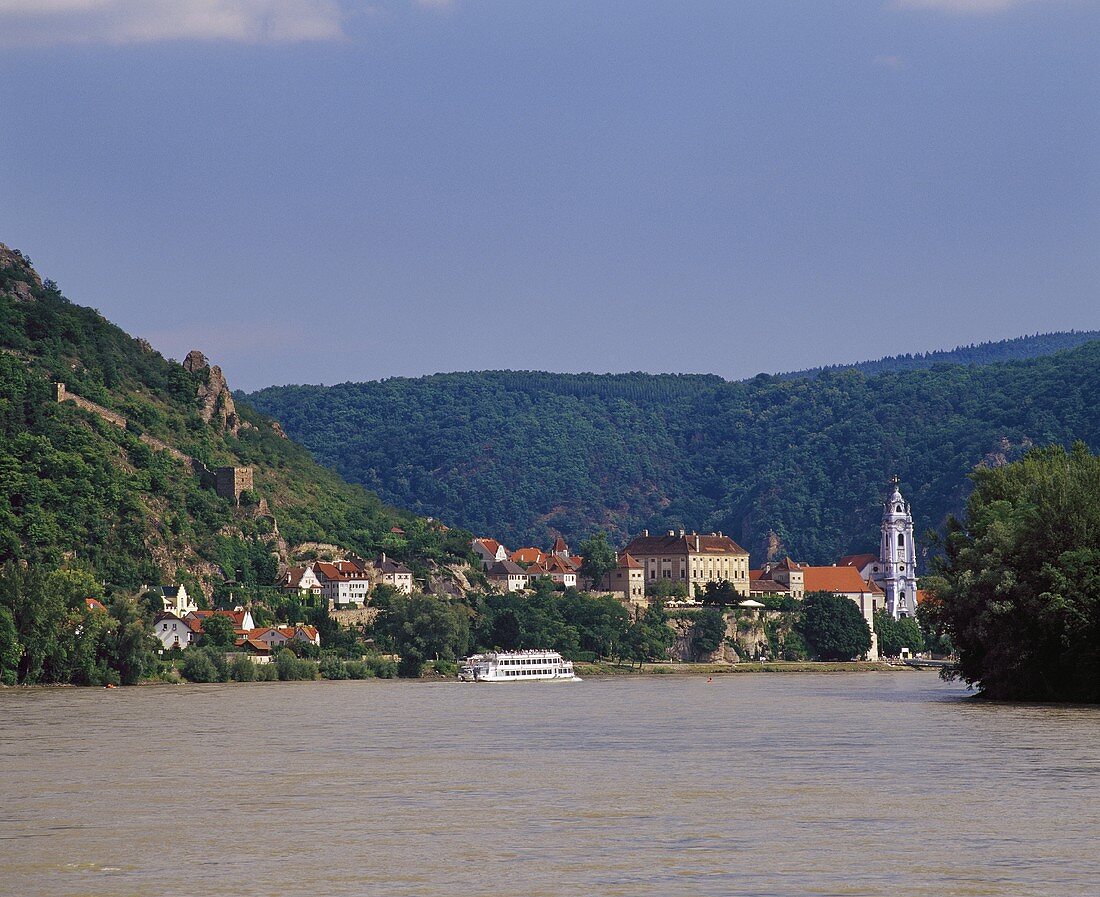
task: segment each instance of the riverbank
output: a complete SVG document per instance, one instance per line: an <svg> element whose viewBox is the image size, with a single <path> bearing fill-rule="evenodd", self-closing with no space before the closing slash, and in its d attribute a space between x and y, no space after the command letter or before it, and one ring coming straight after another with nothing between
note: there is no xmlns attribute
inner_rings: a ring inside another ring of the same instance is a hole
<svg viewBox="0 0 1100 897"><path fill-rule="evenodd" d="M640 675L684 675L709 676L748 673L853 672L914 671L914 667L886 662L846 662L773 661L769 662L749 662L734 664L704 663L648 663L632 666L624 664L575 662L574 666L576 673L583 678Z"/></svg>

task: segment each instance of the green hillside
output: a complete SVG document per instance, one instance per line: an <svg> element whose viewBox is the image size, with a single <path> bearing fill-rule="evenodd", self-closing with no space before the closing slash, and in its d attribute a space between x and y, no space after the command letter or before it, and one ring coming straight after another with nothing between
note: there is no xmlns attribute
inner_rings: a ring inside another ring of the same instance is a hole
<svg viewBox="0 0 1100 897"><path fill-rule="evenodd" d="M1080 331L1074 330L1046 333L957 347L951 350L940 350L923 353L910 353L850 364L840 364L780 374L785 379L819 376L824 371L856 370L868 375L890 372L921 370L940 364L967 365L981 365L1007 361L1024 360L1046 356L1100 339L1100 331Z"/></svg>
<svg viewBox="0 0 1100 897"><path fill-rule="evenodd" d="M449 534L385 505L375 496L315 463L306 450L285 438L269 419L233 402L216 369L189 371L112 325L96 311L70 303L50 281L41 281L24 255L0 245L0 564L19 559L43 568L76 561L110 584L130 589L144 583L174 582L181 572L208 586L229 578L245 584L270 582L279 561L292 556L296 546L307 541L334 543L365 555L381 548L411 560L466 554L465 535ZM204 486L190 465L143 440L151 437L207 465L253 466L255 490L242 496L241 507ZM126 418L125 430L74 404L55 401L53 381L64 381L69 391ZM205 392L210 420L203 418Z"/></svg>
<svg viewBox="0 0 1100 897"><path fill-rule="evenodd" d="M708 376L568 375L521 372L467 373L323 387L297 386L264 389L247 399L276 418L321 461L403 507L443 517L511 544L543 544L557 531L575 540L601 526L619 537L643 528L684 527L728 532L752 551L755 562L781 549L812 562L832 562L842 553L876 548L882 488L895 471L913 504L919 531L941 524L948 513L962 510L968 488L967 474L979 463L995 464L1018 457L1030 445L1084 440L1094 449L1100 445L1100 341L1046 357L980 366L940 365L924 370L868 376L858 371L823 372L814 378L786 379L764 375L739 383Z"/></svg>

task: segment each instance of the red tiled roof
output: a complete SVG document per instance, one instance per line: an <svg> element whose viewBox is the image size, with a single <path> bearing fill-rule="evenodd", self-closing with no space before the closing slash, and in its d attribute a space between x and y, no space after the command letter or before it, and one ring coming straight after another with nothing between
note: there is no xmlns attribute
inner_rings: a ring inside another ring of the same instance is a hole
<svg viewBox="0 0 1100 897"><path fill-rule="evenodd" d="M551 550L552 553L568 553L568 547L564 539L559 535L555 540Z"/></svg>
<svg viewBox="0 0 1100 897"><path fill-rule="evenodd" d="M750 579L749 588L750 592L757 592L759 593L768 592L787 593L788 587L782 583L771 580Z"/></svg>
<svg viewBox="0 0 1100 897"><path fill-rule="evenodd" d="M545 567L540 564L536 563L527 567L526 571L529 576L543 576L548 574L549 572Z"/></svg>
<svg viewBox="0 0 1100 897"><path fill-rule="evenodd" d="M832 566L816 567L809 566L803 567L805 592L822 591L847 594L872 593L872 588L862 579L857 568Z"/></svg>
<svg viewBox="0 0 1100 897"><path fill-rule="evenodd" d="M314 567L315 571L323 581L345 581L348 577L333 564L325 562L315 562Z"/></svg>
<svg viewBox="0 0 1100 897"><path fill-rule="evenodd" d="M643 565L628 553L624 551L618 555L618 568L643 569Z"/></svg>
<svg viewBox="0 0 1100 897"><path fill-rule="evenodd" d="M106 606L96 599L90 597L83 600L88 611L107 611Z"/></svg>
<svg viewBox="0 0 1100 897"><path fill-rule="evenodd" d="M635 537L626 547L624 551L633 555L677 554L684 555L691 553L748 555L746 551L729 537L724 535L686 533L673 535L641 536ZM696 550L696 539L699 546Z"/></svg>
<svg viewBox="0 0 1100 897"><path fill-rule="evenodd" d="M529 564L540 564L544 557L543 551L535 547L525 547L516 550L510 555L510 559L516 563Z"/></svg>
<svg viewBox="0 0 1100 897"><path fill-rule="evenodd" d="M475 538L474 542L479 543L489 551L495 555L501 546L497 540L489 538Z"/></svg>
<svg viewBox="0 0 1100 897"><path fill-rule="evenodd" d="M867 564L877 562L879 559L877 555L868 553L843 556L838 562L838 566L849 566L859 569L863 569Z"/></svg>

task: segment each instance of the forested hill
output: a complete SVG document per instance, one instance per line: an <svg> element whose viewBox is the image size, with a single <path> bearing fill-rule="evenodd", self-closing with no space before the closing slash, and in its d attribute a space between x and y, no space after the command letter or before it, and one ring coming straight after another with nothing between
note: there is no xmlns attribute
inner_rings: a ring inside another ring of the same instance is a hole
<svg viewBox="0 0 1100 897"><path fill-rule="evenodd" d="M723 530L751 550L757 563L770 551L787 550L800 559L828 564L844 553L876 548L884 485L895 471L914 507L918 532L940 524L947 513L961 510L974 465L1014 459L1029 445L1084 440L1095 450L1100 444L1100 341L1047 357L981 366L947 366L870 376L852 370L790 380L763 375L742 383L704 376L580 375L497 372L452 374L325 387L301 386L264 389L248 400L276 418L320 460L403 507L437 515L510 544L544 544L558 531L574 541L598 527L621 538L644 527Z"/></svg>
<svg viewBox="0 0 1100 897"><path fill-rule="evenodd" d="M1041 334L961 346L954 349L892 356L847 365L841 364L784 373L777 375L784 379L815 377L826 371L857 370L868 375L890 372L920 370L943 364L972 365L1037 358L1080 346L1100 339L1100 331L1078 331L1074 330Z"/></svg>
<svg viewBox="0 0 1100 897"><path fill-rule="evenodd" d="M97 311L70 303L52 282L41 280L25 256L0 244L0 563L23 561L42 569L62 564L84 566L100 580L122 588L190 580L209 588L231 580L240 585L271 584L278 563L305 541L332 543L364 555L383 547L399 557L434 558L467 553L466 535L447 532L385 505L375 496L316 463L305 449L286 438L269 419L233 402L217 368L185 369L105 320ZM256 488L243 496L240 508L204 484L181 454L205 464L252 466ZM53 389L56 381L125 423L125 428L71 402L57 403Z"/></svg>

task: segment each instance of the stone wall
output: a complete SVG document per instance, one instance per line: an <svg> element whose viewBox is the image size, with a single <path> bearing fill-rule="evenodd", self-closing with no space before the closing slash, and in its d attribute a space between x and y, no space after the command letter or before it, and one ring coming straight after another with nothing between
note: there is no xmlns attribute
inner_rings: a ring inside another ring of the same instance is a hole
<svg viewBox="0 0 1100 897"><path fill-rule="evenodd" d="M222 466L215 469L215 490L219 496L238 502L243 491L253 491L254 480L252 467L246 467Z"/></svg>

